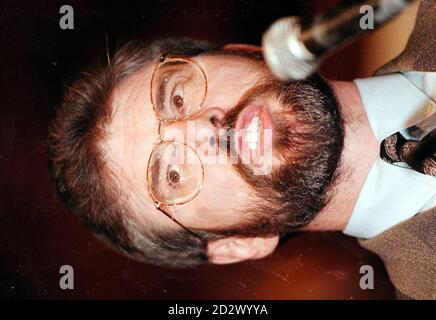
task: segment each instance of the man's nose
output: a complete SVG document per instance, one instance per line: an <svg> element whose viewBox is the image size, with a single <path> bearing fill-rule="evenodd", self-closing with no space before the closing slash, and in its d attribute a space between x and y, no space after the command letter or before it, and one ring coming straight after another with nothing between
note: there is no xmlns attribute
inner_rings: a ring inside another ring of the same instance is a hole
<svg viewBox="0 0 436 320"><path fill-rule="evenodd" d="M215 107L211 107L206 109L198 115L195 119L195 143L196 149L203 153L206 156L213 156L217 154L219 149L218 146L218 141L220 133L219 131L222 127L221 125L225 115L225 112L221 108ZM188 130L188 135L193 133Z"/></svg>
<svg viewBox="0 0 436 320"><path fill-rule="evenodd" d="M221 124L225 116L225 112L220 108L216 107L210 107L199 113L199 114L195 119L198 124L201 128L208 128L214 131L216 131L221 128Z"/></svg>
<svg viewBox="0 0 436 320"><path fill-rule="evenodd" d="M210 144L212 146L216 144L222 122L225 116L225 112L219 107L210 107L201 111L197 114L185 120L172 123L167 123L162 125L161 132L162 137L167 141L175 141L184 143L191 147L195 148L206 143Z"/></svg>

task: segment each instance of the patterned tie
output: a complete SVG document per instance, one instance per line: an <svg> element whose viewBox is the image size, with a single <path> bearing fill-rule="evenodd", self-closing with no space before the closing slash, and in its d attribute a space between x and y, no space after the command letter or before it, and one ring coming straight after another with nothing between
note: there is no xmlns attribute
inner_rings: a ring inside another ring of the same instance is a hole
<svg viewBox="0 0 436 320"><path fill-rule="evenodd" d="M405 139L402 134L398 132L384 139L381 144L380 153L381 158L389 163L394 164L400 162L406 163L415 170L432 176L436 176L436 128L419 141Z"/></svg>

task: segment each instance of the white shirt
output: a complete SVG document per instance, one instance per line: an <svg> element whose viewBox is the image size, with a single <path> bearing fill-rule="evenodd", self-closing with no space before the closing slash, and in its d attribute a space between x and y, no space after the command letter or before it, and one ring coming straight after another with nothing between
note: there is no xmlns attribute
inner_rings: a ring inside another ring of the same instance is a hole
<svg viewBox="0 0 436 320"><path fill-rule="evenodd" d="M390 164L379 157L375 160L365 181L349 221L343 232L348 235L363 238L371 238L417 214L436 206L436 177L423 174L412 169L405 163ZM399 132L408 139L420 140L427 133L436 127L436 73L406 72L355 80L358 89L373 132L379 143L392 134ZM413 130L406 129L414 125Z"/></svg>

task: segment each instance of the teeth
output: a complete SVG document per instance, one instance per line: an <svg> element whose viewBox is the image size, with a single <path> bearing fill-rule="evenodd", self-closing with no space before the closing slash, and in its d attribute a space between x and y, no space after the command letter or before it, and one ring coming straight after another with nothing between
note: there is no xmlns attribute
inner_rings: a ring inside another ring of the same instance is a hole
<svg viewBox="0 0 436 320"><path fill-rule="evenodd" d="M256 150L258 146L258 144L260 137L260 132L261 122L258 116L254 116L246 130L246 134L245 136L249 150Z"/></svg>
<svg viewBox="0 0 436 320"><path fill-rule="evenodd" d="M257 143L251 142L249 143L248 144L248 148L251 150L256 150L258 145Z"/></svg>

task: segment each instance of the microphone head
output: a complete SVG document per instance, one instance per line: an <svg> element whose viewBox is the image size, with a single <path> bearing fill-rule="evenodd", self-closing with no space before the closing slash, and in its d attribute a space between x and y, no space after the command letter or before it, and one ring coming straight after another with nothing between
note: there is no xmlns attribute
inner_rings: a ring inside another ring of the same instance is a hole
<svg viewBox="0 0 436 320"><path fill-rule="evenodd" d="M262 40L263 55L267 64L274 75L281 80L303 80L310 76L317 68L317 61L315 56L307 50L303 42L300 40L301 26L297 17L284 17L273 23L263 35Z"/></svg>

